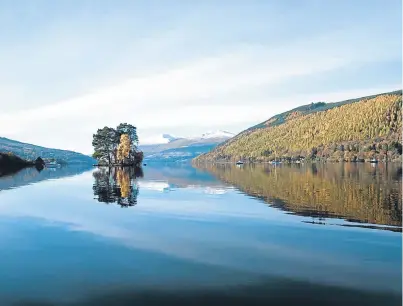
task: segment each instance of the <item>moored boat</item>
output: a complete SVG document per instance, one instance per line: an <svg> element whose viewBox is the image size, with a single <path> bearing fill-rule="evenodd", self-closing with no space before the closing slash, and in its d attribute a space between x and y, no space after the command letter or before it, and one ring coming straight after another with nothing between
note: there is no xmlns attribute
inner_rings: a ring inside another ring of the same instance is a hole
<svg viewBox="0 0 403 306"><path fill-rule="evenodd" d="M47 162L45 163L45 167L50 168L56 168L60 167L60 163L59 165L56 161L50 161L52 162Z"/></svg>

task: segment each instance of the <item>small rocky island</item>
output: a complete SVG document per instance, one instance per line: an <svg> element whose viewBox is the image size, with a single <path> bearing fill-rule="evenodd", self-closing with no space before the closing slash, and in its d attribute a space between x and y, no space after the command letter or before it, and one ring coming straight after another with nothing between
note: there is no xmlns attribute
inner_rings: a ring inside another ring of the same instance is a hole
<svg viewBox="0 0 403 306"><path fill-rule="evenodd" d="M136 127L130 124L124 123L120 123L115 130L115 128L105 126L104 128L98 129L96 134L94 134L92 144L94 148L93 158L95 158L98 162L96 166L123 167L140 167L143 159L143 153L138 148L138 139Z"/></svg>

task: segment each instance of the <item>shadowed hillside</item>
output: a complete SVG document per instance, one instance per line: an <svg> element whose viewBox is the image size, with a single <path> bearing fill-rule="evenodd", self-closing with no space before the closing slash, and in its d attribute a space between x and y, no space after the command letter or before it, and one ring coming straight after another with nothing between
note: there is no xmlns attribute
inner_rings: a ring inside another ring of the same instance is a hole
<svg viewBox="0 0 403 306"><path fill-rule="evenodd" d="M24 160L17 156L11 153L1 153L0 151L0 177L9 173L13 173L18 171L26 167L31 167L35 165L33 164L35 163Z"/></svg>

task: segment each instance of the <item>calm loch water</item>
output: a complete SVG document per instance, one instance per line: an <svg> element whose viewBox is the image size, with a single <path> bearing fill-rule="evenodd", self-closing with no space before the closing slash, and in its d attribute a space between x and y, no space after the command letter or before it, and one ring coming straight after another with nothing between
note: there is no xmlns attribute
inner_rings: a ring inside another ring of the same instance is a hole
<svg viewBox="0 0 403 306"><path fill-rule="evenodd" d="M117 170L82 168L45 169L41 172L27 169L0 179L0 305L233 305L401 305L402 283L402 168L394 165L344 164L277 166L230 166L150 165L141 170Z"/></svg>

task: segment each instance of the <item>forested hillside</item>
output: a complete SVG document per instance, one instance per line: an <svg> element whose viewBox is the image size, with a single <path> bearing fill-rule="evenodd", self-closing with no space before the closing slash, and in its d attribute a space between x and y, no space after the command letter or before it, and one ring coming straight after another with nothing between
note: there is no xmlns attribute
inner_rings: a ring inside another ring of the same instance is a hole
<svg viewBox="0 0 403 306"><path fill-rule="evenodd" d="M92 164L96 161L89 156L84 155L76 152L56 149L48 148L43 147L17 141L6 138L0 137L0 152L5 153L11 153L24 159L34 161L38 157L45 159L52 159L56 160L60 163L77 164Z"/></svg>
<svg viewBox="0 0 403 306"><path fill-rule="evenodd" d="M26 167L32 166L35 164L24 160L17 156L13 154L9 153L10 154L2 153L0 151L0 177L3 175L17 171Z"/></svg>
<svg viewBox="0 0 403 306"><path fill-rule="evenodd" d="M374 158L381 160L400 160L402 152L401 138L402 122L402 96L401 91L388 93L359 99L327 104L322 102L301 107L294 110L273 117L267 121L244 132L224 143L211 152L198 157L195 161L231 161L241 159L245 159L249 161L269 161L274 159L291 160L304 158L340 161L347 161L368 160Z"/></svg>

